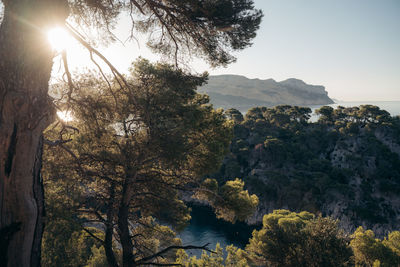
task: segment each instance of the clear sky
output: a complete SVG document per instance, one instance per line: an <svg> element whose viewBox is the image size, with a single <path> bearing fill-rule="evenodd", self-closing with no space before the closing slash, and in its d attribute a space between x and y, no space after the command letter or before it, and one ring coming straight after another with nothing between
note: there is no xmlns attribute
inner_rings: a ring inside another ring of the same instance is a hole
<svg viewBox="0 0 400 267"><path fill-rule="evenodd" d="M394 0L256 0L256 6L264 10L265 17L253 46L239 55L237 63L224 70L217 70L211 73L230 73L241 74L254 78L271 78L282 80L291 77L299 78L309 83L325 85L330 96L343 100L400 100L400 0Z"/></svg>
<svg viewBox="0 0 400 267"><path fill-rule="evenodd" d="M330 97L346 101L362 101L395 100L400 101L400 0L255 0L256 7L264 10L264 18L253 46L237 54L238 61L225 68L211 69L206 65L198 61L193 62L194 68L198 71L208 70L211 75L222 74L238 74L253 78L283 80L289 78L299 78L310 84L324 85ZM140 48L136 43L124 44L117 44L110 46L104 52L116 66L125 72L133 59L140 55L145 58L158 59L141 44ZM125 33L118 36L123 40L127 37L128 21L123 19L120 23L118 32Z"/></svg>

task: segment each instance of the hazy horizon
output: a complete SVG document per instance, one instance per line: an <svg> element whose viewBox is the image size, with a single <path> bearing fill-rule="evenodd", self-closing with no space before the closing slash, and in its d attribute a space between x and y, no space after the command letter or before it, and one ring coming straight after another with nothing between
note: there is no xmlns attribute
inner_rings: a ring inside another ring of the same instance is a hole
<svg viewBox="0 0 400 267"><path fill-rule="evenodd" d="M326 91L328 92L328 96L333 100L335 101L336 100L342 102L400 102L400 97L399 99L387 100L376 100L372 99L358 100L344 100L339 98L333 97L332 98L329 94L329 91L327 91L325 86L322 84L314 84L297 77L290 77L282 79L277 80L272 77L268 78L250 78L244 75L240 74L226 73L222 73L224 74L210 74L210 76L218 76L231 75L242 76L246 78L251 80L255 79L262 80L267 80L271 79L279 83L280 82L290 79L296 79L301 80L307 84L310 85L320 86L324 86Z"/></svg>

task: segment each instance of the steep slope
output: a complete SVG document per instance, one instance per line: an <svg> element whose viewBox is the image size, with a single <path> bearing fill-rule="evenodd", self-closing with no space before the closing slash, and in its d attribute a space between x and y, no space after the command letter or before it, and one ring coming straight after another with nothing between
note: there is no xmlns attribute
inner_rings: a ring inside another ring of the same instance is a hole
<svg viewBox="0 0 400 267"><path fill-rule="evenodd" d="M215 107L230 108L235 108L241 110L246 110L252 107L259 106L273 106L283 104L297 105L301 106L316 105L321 105L334 103L328 96L323 86L311 85L307 84L301 80L295 79L288 79L284 81L278 82L272 79L263 80L257 79L249 79L243 76L235 75L221 75L217 76L210 76L208 84L200 88L199 92L209 94L212 102Z"/></svg>
<svg viewBox="0 0 400 267"><path fill-rule="evenodd" d="M304 210L340 219L341 226L349 232L353 232L359 225L373 230L380 237L391 231L400 229L400 118L391 118L388 113L373 106L366 105L361 107L347 108L339 107L335 110L329 107L325 107L318 122L312 123L307 121L307 115L310 110L287 106L280 106L273 108L252 108L243 119L238 111L227 110L227 115L235 120L234 132L235 136L231 145L231 153L227 156L219 173L213 175L222 181L228 178L237 177L244 179L249 191L258 195L261 201L257 212L249 223L260 223L264 214L283 208L298 212Z"/></svg>

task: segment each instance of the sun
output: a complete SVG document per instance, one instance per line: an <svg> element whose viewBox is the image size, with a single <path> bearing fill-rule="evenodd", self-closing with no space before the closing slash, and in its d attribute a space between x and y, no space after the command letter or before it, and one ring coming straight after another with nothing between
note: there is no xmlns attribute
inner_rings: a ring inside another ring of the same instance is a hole
<svg viewBox="0 0 400 267"><path fill-rule="evenodd" d="M57 111L57 116L64 122L69 122L74 120L74 118L71 112L69 111Z"/></svg>
<svg viewBox="0 0 400 267"><path fill-rule="evenodd" d="M66 30L60 27L56 27L49 30L47 35L50 43L53 49L58 52L61 52L73 46L73 41L72 37L68 34Z"/></svg>

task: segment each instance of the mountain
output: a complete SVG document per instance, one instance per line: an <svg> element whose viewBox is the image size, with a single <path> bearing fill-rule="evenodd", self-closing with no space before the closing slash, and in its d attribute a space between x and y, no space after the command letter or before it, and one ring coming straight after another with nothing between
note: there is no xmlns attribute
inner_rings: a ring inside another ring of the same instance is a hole
<svg viewBox="0 0 400 267"><path fill-rule="evenodd" d="M221 107L225 109L234 108L241 110L247 110L252 107L259 106L265 106L269 107L282 104L305 106L316 105L325 105L335 103L328 96L324 86L307 84L301 80L292 78L279 82L272 79L263 80L259 79L249 79L243 76L235 75L219 75L217 76L210 76L208 83L199 89L199 93L206 93L210 96L211 102L217 108Z"/></svg>

